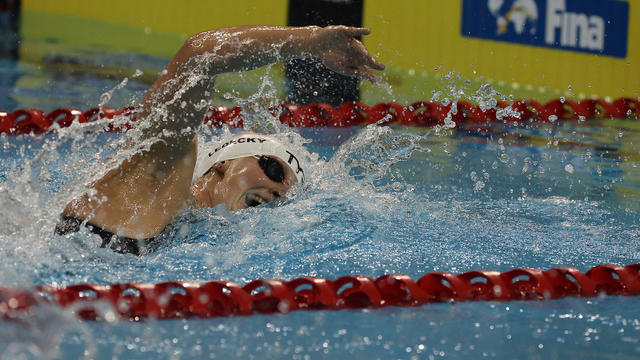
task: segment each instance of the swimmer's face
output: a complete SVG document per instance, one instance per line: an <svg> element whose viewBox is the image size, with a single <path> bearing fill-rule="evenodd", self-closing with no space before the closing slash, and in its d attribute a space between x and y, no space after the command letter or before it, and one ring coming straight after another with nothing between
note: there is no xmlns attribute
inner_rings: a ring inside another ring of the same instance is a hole
<svg viewBox="0 0 640 360"><path fill-rule="evenodd" d="M238 210L261 205L284 195L297 180L291 168L282 160L273 156L267 157L246 157L225 162L224 174L215 189L222 197L224 203L228 210Z"/></svg>

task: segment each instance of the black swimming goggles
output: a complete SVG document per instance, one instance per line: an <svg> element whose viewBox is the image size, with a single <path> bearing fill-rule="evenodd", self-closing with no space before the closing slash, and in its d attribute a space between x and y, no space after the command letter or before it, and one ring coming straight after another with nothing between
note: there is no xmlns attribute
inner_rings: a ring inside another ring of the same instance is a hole
<svg viewBox="0 0 640 360"><path fill-rule="evenodd" d="M283 183L288 185L288 181L286 180L285 175L284 169L281 163L271 156L263 155L260 156L256 155L253 156L257 159L260 167L268 178L273 181L277 183ZM245 202L249 207L253 207L261 205L266 201L264 199L253 192L250 191L245 194ZM276 193L276 197L280 196Z"/></svg>
<svg viewBox="0 0 640 360"><path fill-rule="evenodd" d="M288 185L288 181L286 180L284 168L281 163L274 158L270 156L264 155L259 156L255 154L254 158L258 159L258 163L260 167L268 178L273 181L277 183L284 183Z"/></svg>
<svg viewBox="0 0 640 360"><path fill-rule="evenodd" d="M283 183L287 185L290 183L286 180L284 168L281 163L274 158L270 156L264 155L254 155L255 158L258 159L258 163L260 167L268 178L273 181L277 183ZM207 174L215 168L212 166L203 176Z"/></svg>

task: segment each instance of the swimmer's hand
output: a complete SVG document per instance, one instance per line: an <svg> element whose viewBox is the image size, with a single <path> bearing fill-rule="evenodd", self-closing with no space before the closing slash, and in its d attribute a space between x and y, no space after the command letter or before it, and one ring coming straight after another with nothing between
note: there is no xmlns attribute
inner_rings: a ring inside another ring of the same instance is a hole
<svg viewBox="0 0 640 360"><path fill-rule="evenodd" d="M362 28L342 26L329 26L324 28L315 27L310 34L307 47L312 55L321 59L328 68L342 74L359 78L365 78L374 83L378 81L372 70L382 70L386 67L381 63L375 60L362 43L356 37L370 34L370 30L366 28Z"/></svg>

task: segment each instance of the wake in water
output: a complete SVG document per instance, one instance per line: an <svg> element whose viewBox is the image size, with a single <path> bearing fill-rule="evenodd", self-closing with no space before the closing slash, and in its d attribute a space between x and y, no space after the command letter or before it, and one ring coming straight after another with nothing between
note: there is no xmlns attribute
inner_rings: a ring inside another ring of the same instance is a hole
<svg viewBox="0 0 640 360"><path fill-rule="evenodd" d="M371 125L351 136L346 129L344 138L351 137L334 152L322 150L323 154L306 151L314 144L294 130L281 124L270 110L278 102L268 71L259 90L246 100L227 95L245 109L245 129L270 134L291 144L302 154L309 165L309 182L302 188L274 204L236 214L219 207L214 209L188 210L178 216L159 239L154 257L175 247L192 247L223 246L236 255L221 268L228 269L229 264L241 264L248 257L226 247L235 247L237 239L249 244L264 236L273 236L280 240L309 229L321 229L333 219L322 214L329 213L339 216L338 222L348 218L347 213L366 213L375 218L386 212L406 211L407 203L427 204L431 201L445 201L468 192L470 197L510 197L516 199L547 194L554 196L553 186L537 189L538 184L513 185L502 191L499 179L508 175L514 183L522 182L515 176L544 176L545 155L515 154L516 159L510 159L501 136L495 141L485 137L486 149L496 148L488 160L466 155L481 148L462 150L473 137L459 144L440 129L434 131L407 128L402 130ZM26 285L38 283L44 279L68 283L89 281L112 282L136 279L136 271L106 275L114 258L128 266L137 262L95 247L100 244L95 235L85 231L67 237L53 236L53 228L64 205L86 190L86 185L98 179L125 159L148 148L153 141L144 137L144 129L135 128L121 135L102 132L109 120L102 120L88 124L77 124L43 136L24 136L4 139L3 180L0 184L1 216L0 239L4 258L21 259L20 264L3 263L2 280L5 285ZM229 128L217 130L203 126L197 135L205 150L233 134ZM496 108L496 98L505 99L486 84L470 96L486 108ZM70 263L82 262L88 258L100 263L105 273L99 275L77 270L59 278ZM353 236L364 240L371 231L355 226L345 234L331 233L348 240L335 242L337 248L353 244ZM442 103L455 103L465 96L465 91L452 86ZM207 260L210 273L224 279L226 270L216 270L219 260ZM104 96L103 101L127 84L125 80ZM281 244L283 254L293 251L297 246ZM126 123L125 116L115 119L115 125ZM211 278L205 270L197 278ZM408 211L416 213L417 209L409 205ZM346 222L358 223L357 217ZM214 250L213 259L221 255ZM239 247L251 254L250 248ZM279 213L275 219L269 213Z"/></svg>

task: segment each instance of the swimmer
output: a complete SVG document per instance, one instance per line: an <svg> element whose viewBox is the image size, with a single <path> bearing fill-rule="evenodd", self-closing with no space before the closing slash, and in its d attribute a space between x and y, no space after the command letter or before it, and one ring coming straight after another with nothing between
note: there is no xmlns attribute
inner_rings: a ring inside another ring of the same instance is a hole
<svg viewBox="0 0 640 360"><path fill-rule="evenodd" d="M383 70L384 65L376 61L356 37L370 34L368 29L340 26L316 27L244 26L206 31L193 36L186 41L145 95L137 115L144 140L152 139L152 145L128 158L101 178L88 186L89 191L67 204L55 232L61 235L78 231L83 224L103 239L102 247L109 247L118 252L138 254L170 223L176 213L185 206L212 207L223 204L230 211L256 206L283 196L294 184L304 181L304 166L294 151L270 136L246 133L234 137L206 154L200 154L201 161L196 164L198 153L196 130L202 123L208 109L206 100L213 89L215 76L222 73L245 71L273 63L298 58L313 57L322 61L329 69L345 75L375 81L373 70Z"/></svg>

